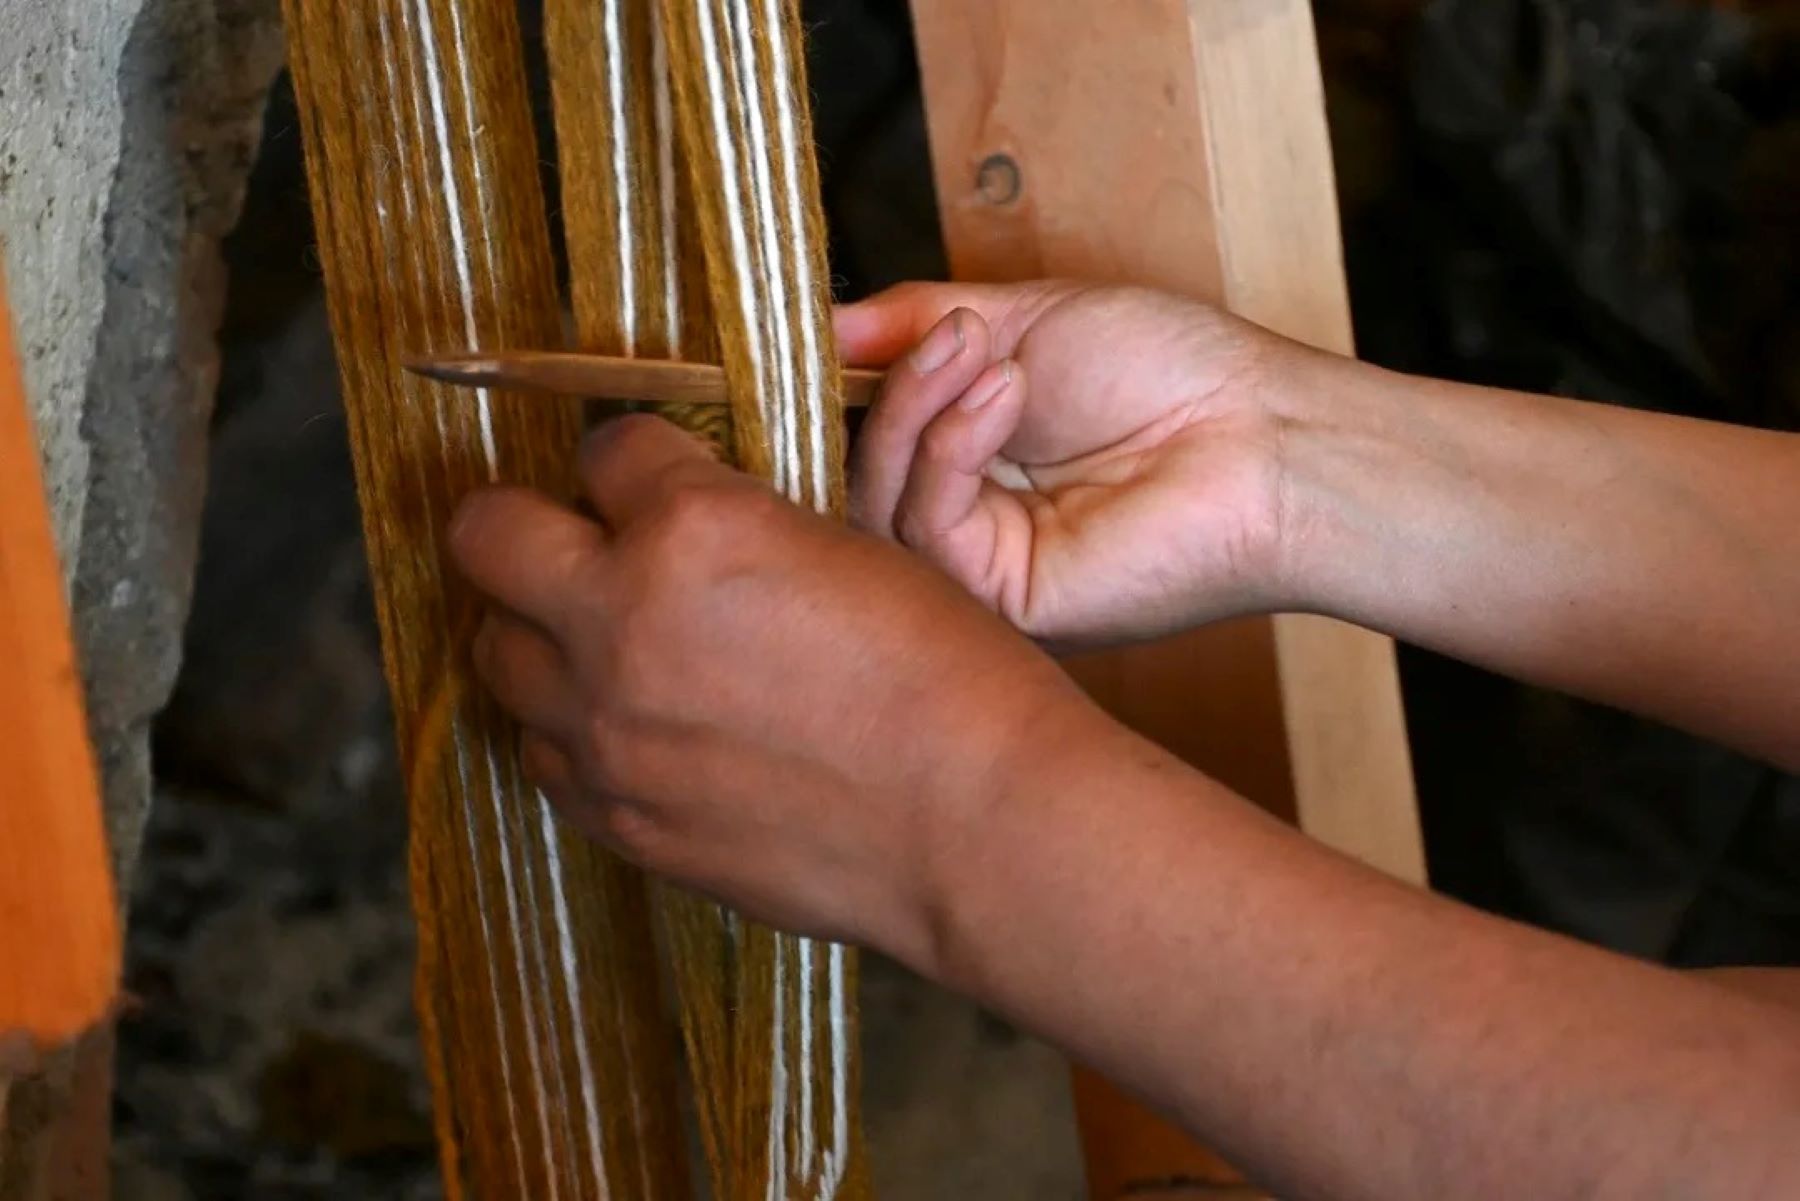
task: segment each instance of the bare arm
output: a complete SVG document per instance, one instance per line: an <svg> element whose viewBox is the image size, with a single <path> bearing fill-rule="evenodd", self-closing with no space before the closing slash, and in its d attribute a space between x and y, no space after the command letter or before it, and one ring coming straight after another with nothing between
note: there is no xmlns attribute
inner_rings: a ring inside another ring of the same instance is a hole
<svg viewBox="0 0 1800 1201"><path fill-rule="evenodd" d="M1696 976L1744 996L1757 998L1800 1011L1800 969L1785 968L1719 968L1699 971Z"/></svg>
<svg viewBox="0 0 1800 1201"><path fill-rule="evenodd" d="M1720 741L1791 769L1800 768L1800 437L1564 400L1505 393L1408 377L1301 351L1276 401L1282 407L1291 595L1297 602L1513 676L1642 713Z"/></svg>
<svg viewBox="0 0 1800 1201"><path fill-rule="evenodd" d="M1668 721L1791 768L1800 761L1800 437L1408 377L1304 348L1204 306L1153 293L1046 284L1004 289L919 284L841 312L839 334L853 357L883 363L950 312L966 334L967 352L934 374L902 363L860 442L856 513L862 526L913 546L1022 629L1043 638L1079 642L1131 640L1246 612L1298 609L1329 613L1503 672ZM980 392L983 365L1010 358L1013 384L998 401L969 410L956 397Z"/></svg>
<svg viewBox="0 0 1800 1201"><path fill-rule="evenodd" d="M1800 1195L1800 1010L1568 942L1404 888L1315 845L1106 719L1038 650L913 556L780 503L661 422L635 417L590 438L584 474L599 524L529 493L493 491L465 505L453 540L463 569L497 606L477 653L484 679L523 723L527 767L567 815L635 860L786 928L873 945L1013 1016L1168 1110L1289 1196L1343 1199L1778 1198ZM996 610L1033 632L1127 634L1283 602L1339 613L1519 674L1639 708L1794 761L1796 652L1782 640L1795 567L1763 563L1753 548L1796 537L1791 440L1420 384L1322 357L1270 374L1256 335L1214 316L1211 338L1191 339L1194 305L1044 291L985 296L995 314L900 367L867 433L858 511L865 526L918 546ZM1121 415L1120 333L1138 330L1144 353L1231 364L1201 387L1172 386ZM853 317L902 349L937 322L935 293L905 317L868 309Z"/></svg>
<svg viewBox="0 0 1800 1201"><path fill-rule="evenodd" d="M1300 1198L1773 1198L1800 1195L1800 1012L1483 915L1389 882L1310 843L1154 750L1119 732L1073 740L1009 806L996 807L951 871L939 973L1135 1089L1225 1150L1279 1195Z"/></svg>
<svg viewBox="0 0 1800 1201"><path fill-rule="evenodd" d="M524 748L531 773L572 819L636 860L787 928L871 944L1007 1013L1173 1113L1287 1196L1396 1201L1671 1197L1730 1200L1795 1196L1800 1187L1800 1012L1506 923L1397 885L1315 845L1110 721L1031 646L910 555L777 502L669 426L643 418L611 427L590 444L588 488L604 527L528 493L492 492L465 508L454 539L464 570L501 605L476 652L486 680L527 726Z"/></svg>

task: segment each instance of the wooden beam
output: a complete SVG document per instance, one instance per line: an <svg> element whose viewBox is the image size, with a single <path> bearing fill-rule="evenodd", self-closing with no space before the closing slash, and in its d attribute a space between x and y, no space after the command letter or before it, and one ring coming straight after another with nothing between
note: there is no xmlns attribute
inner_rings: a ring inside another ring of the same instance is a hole
<svg viewBox="0 0 1800 1201"><path fill-rule="evenodd" d="M953 276L977 282L1060 276L1145 285L1208 300L1284 334L1331 351L1351 353L1352 337L1315 34L1306 0L1143 0L1099 5L1080 0L912 0L939 198ZM1423 882L1424 864L1394 655L1389 640L1324 619L1286 616L1217 627L1148 647L1087 657L1071 669L1116 715L1328 844L1405 880ZM1159 1175L1157 1163L1116 1163L1089 1137L1091 1182L1097 1197ZM1212 1171L1211 1158L1195 1156L1194 1170Z"/></svg>

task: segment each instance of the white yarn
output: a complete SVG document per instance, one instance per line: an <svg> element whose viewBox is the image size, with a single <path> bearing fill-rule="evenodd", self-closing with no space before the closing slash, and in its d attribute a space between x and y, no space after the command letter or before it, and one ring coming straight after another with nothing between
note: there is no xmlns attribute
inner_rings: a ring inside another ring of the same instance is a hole
<svg viewBox="0 0 1800 1201"><path fill-rule="evenodd" d="M774 937L772 1004L771 1109L769 1132L767 1201L787 1201L787 1174L786 1121L788 1101L788 1086L786 1058L784 942L785 936L776 933Z"/></svg>
<svg viewBox="0 0 1800 1201"><path fill-rule="evenodd" d="M452 721L451 738L455 753L465 832L475 893L476 909L480 917L480 928L493 1008L496 1016L504 1014L493 948L495 944L490 924L482 879L479 849L476 839L466 743L459 721ZM501 1038L498 1043L500 1069L507 1110L507 1125L519 1181L519 1196L524 1197L528 1193L517 1109L514 1100L510 1057L505 1040Z"/></svg>
<svg viewBox="0 0 1800 1201"><path fill-rule="evenodd" d="M809 461L811 489L815 509L823 513L829 505L823 383L818 372L820 358L816 332L811 319L814 310L813 279L805 254L805 203L799 179L799 129L791 92L791 72L780 0L764 0L764 9L773 59L773 75L778 117L779 151L782 163L790 234L791 266L798 291L802 348L800 361L805 372L803 417L809 434Z"/></svg>
<svg viewBox="0 0 1800 1201"><path fill-rule="evenodd" d="M660 5L652 5L652 71L655 94L655 121L658 144L656 180L660 202L661 234L665 316L669 354L673 360L681 357L682 323L679 229L677 222L677 178L675 172L675 152L676 130L673 110L664 16Z"/></svg>
<svg viewBox="0 0 1800 1201"><path fill-rule="evenodd" d="M390 118L396 142L404 139L407 132L400 102L400 97L411 94L415 126L421 130L425 125L423 110L420 105L419 88L403 86L397 69L396 56L388 55L383 58ZM405 229L420 228L419 208L410 173L403 169L393 173L398 177ZM441 444L448 446L450 436L446 411L441 390L433 390L432 412ZM379 36L383 45L394 45L394 37L388 7L377 8ZM416 257L408 255L407 260L412 268L408 282L418 295L427 294L424 275Z"/></svg>
<svg viewBox="0 0 1800 1201"><path fill-rule="evenodd" d="M474 84L470 74L470 58L463 31L460 6L450 5L453 44L462 85L465 132L472 150L485 129L477 123L473 106ZM490 482L497 482L499 477L492 413L492 393L484 388L477 393L484 453L488 464ZM481 154L471 153L471 160L476 192L477 211L486 213L490 209L488 183ZM495 260L496 248L493 238L482 239L481 248L487 265L490 282L498 277ZM476 350L475 318L471 294L464 290L470 350Z"/></svg>
<svg viewBox="0 0 1800 1201"><path fill-rule="evenodd" d="M423 47L427 86L433 119L433 136L437 147L452 246L452 258L458 281L464 314L466 340L471 351L477 348L478 332L475 314L474 291L469 254L469 239L463 222L461 192L452 154L443 73L436 46L436 37L428 0L417 0L414 7L419 21L419 40ZM484 388L477 390L477 405L482 443L491 478L497 478L497 449L493 426L490 391Z"/></svg>
<svg viewBox="0 0 1800 1201"><path fill-rule="evenodd" d="M776 489L797 500L803 488L798 469L796 418L798 408L793 369L793 343L790 320L789 291L783 259L779 252L779 224L770 169L771 152L757 87L755 48L749 25L748 0L730 0L736 36L734 65L740 100L747 118L750 158L762 244L760 264L765 284L771 295L769 326L773 338L780 392L771 407L774 420L771 430Z"/></svg>
<svg viewBox="0 0 1800 1201"><path fill-rule="evenodd" d="M558 898L552 897L552 914L547 918L543 915L541 884L548 872L548 847L543 868L538 867L539 857L527 848L520 856L523 890L529 902L530 921L527 927L531 956L527 967L535 971L535 980L523 971L520 978L530 990L527 995L533 1007L541 1005L541 1015L551 1048L563 1045L559 1010L552 992L553 982L550 958L539 932L548 924L553 934L557 929L555 914ZM573 1151L576 1141L571 1116L572 1107L565 1078L559 1064L552 1057L548 1071L548 1091L562 1143ZM511 774L508 795L518 797L531 794L516 758L508 758ZM516 830L523 831L530 816L526 802L519 801L510 815ZM569 1167L569 1185L578 1195L582 1189L575 1167ZM576 1037L575 1024L571 1019L566 1028L569 1039Z"/></svg>
<svg viewBox="0 0 1800 1201"><path fill-rule="evenodd" d="M604 0L604 41L610 117L613 130L613 163L618 249L621 272L619 288L620 320L623 342L622 355L635 358L637 351L635 233L632 219L629 162L629 119L626 105L622 39L620 29L620 0Z"/></svg>
<svg viewBox="0 0 1800 1201"><path fill-rule="evenodd" d="M800 984L799 993L801 1008L799 1017L801 1089L798 1162L811 1179L815 1174L812 1168L814 1153L814 1033L813 1028L815 1019L812 991L814 976L814 946L811 939L797 939Z"/></svg>
<svg viewBox="0 0 1800 1201"><path fill-rule="evenodd" d="M520 913L519 893L514 878L514 853L505 815L501 807L502 786L498 766L491 746L486 749L486 759L508 923L512 937L521 995L525 1000L520 1009L525 1031L527 1063L537 1101L539 1133L546 1156L552 1146L548 1118L549 1100L545 1086L540 1051L535 1000L542 995L532 982ZM554 1175L547 1175L550 1198L558 1197L558 1187ZM539 919L533 900L533 923Z"/></svg>
<svg viewBox="0 0 1800 1201"><path fill-rule="evenodd" d="M577 1062L587 1145L599 1197L604 1201L610 1197L595 1074L585 1028L580 975L567 899L559 836L549 802L542 792L537 792L541 827L546 849L564 990Z"/></svg>
<svg viewBox="0 0 1800 1201"><path fill-rule="evenodd" d="M764 384L763 354L774 354L779 392L764 396L763 412L770 436L776 487L796 500L809 498L820 511L829 505L824 383L819 371L820 347L811 321L816 299L804 244L806 213L798 157L802 151L794 98L787 84L791 64L779 0L763 0L777 97L773 136L765 123L757 82L756 48L749 25L750 0L732 0L729 26L737 34L730 57L721 62L712 24L718 5L712 0L700 21L715 136L724 160L731 241L751 348ZM815 1160L815 1013L811 1003L816 951L814 943L777 936L773 980L769 1201L786 1198L788 1175L786 1129L790 1097L786 1019L786 947L793 940L798 961L799 1108L798 1165L806 1180L818 1180L816 1196L831 1201L840 1189L849 1160L849 1050L844 948L832 944L826 951L832 1118L831 1148ZM743 107L760 246L752 246L739 196L736 151L728 135L725 70L732 72ZM751 319L757 309L747 281L759 275L767 292L768 311L761 323ZM796 381L794 315L799 312L800 379ZM807 459L804 476L799 454L801 422L807 429ZM783 257L779 245L785 219L790 252Z"/></svg>
<svg viewBox="0 0 1800 1201"><path fill-rule="evenodd" d="M832 1124L833 1140L832 1150L825 1156L820 1196L825 1201L832 1201L837 1195L847 1170L850 1150L849 1043L849 1010L846 992L846 951L842 945L834 943L828 946L828 1015L831 1035L830 1044L833 1114Z"/></svg>
<svg viewBox="0 0 1800 1201"><path fill-rule="evenodd" d="M710 16L717 8L709 3L699 21L714 140L721 154L722 174L726 192L725 212L734 259L745 264L751 262L748 235L744 223L744 207L738 175L737 151L733 140L715 30ZM758 337L758 313L749 272L739 272L738 301L741 318L745 324L764 422L770 421L769 389L761 342ZM696 0L696 4L704 4L708 0Z"/></svg>

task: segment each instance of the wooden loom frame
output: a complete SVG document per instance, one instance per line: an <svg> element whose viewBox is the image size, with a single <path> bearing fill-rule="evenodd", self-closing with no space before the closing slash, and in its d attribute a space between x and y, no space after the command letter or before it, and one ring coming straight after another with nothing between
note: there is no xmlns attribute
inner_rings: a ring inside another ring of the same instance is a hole
<svg viewBox="0 0 1800 1201"><path fill-rule="evenodd" d="M1308 0L911 0L941 215L954 279L996 282L1059 276L1144 285L1205 299L1294 339L1337 353L1354 350L1316 34ZM1223 625L1150 646L1086 657L1070 667L1113 714L1327 844L1408 882L1425 883L1424 857L1393 646L1383 637L1316 617L1286 616ZM1092 1196L1108 1199L1179 1183L1229 1181L1221 1164L1089 1074L1076 1073Z"/></svg>

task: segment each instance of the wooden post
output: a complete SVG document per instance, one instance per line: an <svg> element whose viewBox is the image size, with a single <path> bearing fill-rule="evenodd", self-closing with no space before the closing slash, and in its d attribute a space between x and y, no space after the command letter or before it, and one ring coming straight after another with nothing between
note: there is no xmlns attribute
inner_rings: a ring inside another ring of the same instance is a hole
<svg viewBox="0 0 1800 1201"><path fill-rule="evenodd" d="M941 212L954 277L975 282L1063 276L1152 286L1212 301L1274 330L1328 350L1350 353L1352 339L1322 85L1310 9L1305 0L1147 0L1102 4L1078 0L912 0ZM1424 865L1393 649L1382 637L1315 617L1283 617L1224 625L1147 647L1087 657L1070 668L1116 715L1324 842L1403 879L1423 882ZM1078 1079L1093 1195L1104 1199L1219 1177L1215 1158L1180 1146L1099 1081Z"/></svg>

